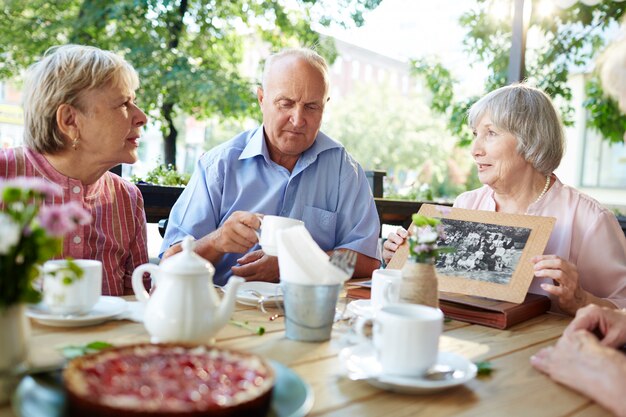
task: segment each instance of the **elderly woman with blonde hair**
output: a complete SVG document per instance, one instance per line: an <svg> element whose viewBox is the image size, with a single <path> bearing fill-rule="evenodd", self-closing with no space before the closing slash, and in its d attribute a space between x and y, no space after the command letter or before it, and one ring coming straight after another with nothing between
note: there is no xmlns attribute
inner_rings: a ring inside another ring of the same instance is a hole
<svg viewBox="0 0 626 417"><path fill-rule="evenodd" d="M146 222L141 193L136 186L109 171L113 167L121 163L134 163L137 159L138 143L142 128L147 122L146 114L135 104L135 92L139 85L138 76L132 66L116 54L93 47L76 45L66 45L50 49L40 61L31 66L27 72L23 95L25 127L24 146L0 150L0 176L6 178L21 176L42 177L63 187L63 196L45 203L56 204L74 201L79 203L91 213L92 221L64 239L62 256L66 257L101 260L103 267L103 295L132 294L131 277L135 267L148 261L146 239Z"/></svg>
<svg viewBox="0 0 626 417"><path fill-rule="evenodd" d="M517 84L503 87L487 94L472 106L469 112L469 122L475 136L471 151L483 187L462 194L455 200L454 207L519 214L555 217L556 222L544 254L533 258L535 277L528 292L548 295L552 301L551 310L574 315L578 309L591 303L612 308L626 308L626 239L614 214L590 197L562 183L553 171L559 166L564 150L564 134L558 114L550 98L542 91L524 84ZM384 245L383 257L388 261L408 234L403 228L391 234Z"/></svg>

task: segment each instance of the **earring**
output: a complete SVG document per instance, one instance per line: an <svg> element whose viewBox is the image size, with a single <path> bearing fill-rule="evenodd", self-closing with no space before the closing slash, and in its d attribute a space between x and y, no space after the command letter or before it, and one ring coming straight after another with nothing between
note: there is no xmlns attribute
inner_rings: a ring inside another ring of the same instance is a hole
<svg viewBox="0 0 626 417"><path fill-rule="evenodd" d="M77 137L72 140L72 148L75 150L77 150L79 140L78 137Z"/></svg>

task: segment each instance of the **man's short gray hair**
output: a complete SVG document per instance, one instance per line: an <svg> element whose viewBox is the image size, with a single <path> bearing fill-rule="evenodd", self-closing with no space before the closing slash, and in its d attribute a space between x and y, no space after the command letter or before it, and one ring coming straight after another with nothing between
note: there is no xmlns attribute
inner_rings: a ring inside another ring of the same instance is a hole
<svg viewBox="0 0 626 417"><path fill-rule="evenodd" d="M315 51L309 48L288 48L271 55L266 59L262 77L262 88L265 89L268 76L269 73L273 64L283 58L288 57L296 57L305 60L311 66L319 71L323 78L325 87L325 98L328 97L330 82L329 83L328 65L325 59Z"/></svg>
<svg viewBox="0 0 626 417"><path fill-rule="evenodd" d="M564 134L560 118L549 96L539 89L523 84L515 84L500 88L489 93L474 104L469 111L469 123L471 128L475 129L483 116L488 115L495 126L515 136L518 142L517 152L536 169L544 175L550 174L559 166L564 152Z"/></svg>
<svg viewBox="0 0 626 417"><path fill-rule="evenodd" d="M28 68L23 93L23 101L25 128L24 141L28 147L42 153L54 153L65 148L67 143L58 127L56 120L56 112L60 105L68 104L84 111L88 103L81 103L83 92L104 87L111 84L121 83L135 90L139 87L139 82L137 74L133 67L121 57L111 51L105 51L95 47L69 44L50 48L41 60Z"/></svg>

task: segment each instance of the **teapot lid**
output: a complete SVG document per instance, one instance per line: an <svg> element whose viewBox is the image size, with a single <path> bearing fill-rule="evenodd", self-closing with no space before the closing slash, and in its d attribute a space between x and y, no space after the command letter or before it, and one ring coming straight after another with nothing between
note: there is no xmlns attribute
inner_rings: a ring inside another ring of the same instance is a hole
<svg viewBox="0 0 626 417"><path fill-rule="evenodd" d="M215 270L212 264L207 260L195 253L194 250L195 242L193 236L186 236L182 242L182 251L166 259L161 263L160 268L165 271L175 274L193 275L198 274L205 274L208 272L211 277L213 276Z"/></svg>

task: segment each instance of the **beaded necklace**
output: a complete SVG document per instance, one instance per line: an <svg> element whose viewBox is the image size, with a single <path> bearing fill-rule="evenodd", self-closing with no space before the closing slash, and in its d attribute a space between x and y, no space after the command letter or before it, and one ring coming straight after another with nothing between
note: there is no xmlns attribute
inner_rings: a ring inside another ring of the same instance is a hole
<svg viewBox="0 0 626 417"><path fill-rule="evenodd" d="M543 198L547 191L550 185L550 175L549 175L547 176L546 177L546 182L544 187L542 191L539 195L529 206L530 208L530 205L533 205L538 202ZM528 214L528 212L524 213L527 214Z"/></svg>

